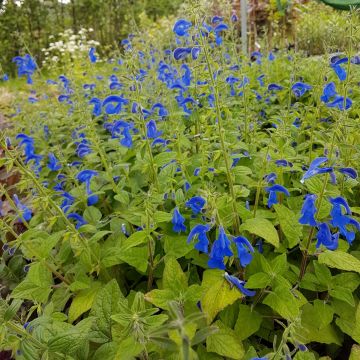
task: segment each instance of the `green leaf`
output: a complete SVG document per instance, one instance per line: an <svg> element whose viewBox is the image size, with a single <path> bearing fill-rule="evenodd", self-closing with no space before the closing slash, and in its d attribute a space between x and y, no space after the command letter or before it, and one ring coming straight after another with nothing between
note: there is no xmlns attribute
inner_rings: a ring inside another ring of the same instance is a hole
<svg viewBox="0 0 360 360"><path fill-rule="evenodd" d="M154 220L156 223L160 223L167 222L171 221L172 217L172 215L173 214L162 211L156 211L154 214Z"/></svg>
<svg viewBox="0 0 360 360"><path fill-rule="evenodd" d="M123 250L127 250L131 248L142 244L147 242L147 232L145 231L137 231L124 240L121 246L122 251Z"/></svg>
<svg viewBox="0 0 360 360"><path fill-rule="evenodd" d="M182 293L186 291L187 287L187 278L181 267L177 261L174 257L165 257L165 266L163 274L163 285L164 289L168 289L173 291L175 293Z"/></svg>
<svg viewBox="0 0 360 360"><path fill-rule="evenodd" d="M341 339L335 327L330 324L333 317L333 310L327 304L324 308L319 299L316 306L314 306L308 303L303 306L301 316L301 323L295 327L295 338L304 343L316 342L328 344L334 343L335 344L341 344Z"/></svg>
<svg viewBox="0 0 360 360"><path fill-rule="evenodd" d="M97 330L104 334L108 341L112 338L111 333L111 324L112 326L111 316L119 312L120 308L119 303L124 297L120 290L115 278L107 284L98 292L94 301L91 309L90 316L94 316L96 323Z"/></svg>
<svg viewBox="0 0 360 360"><path fill-rule="evenodd" d="M260 314L253 310L251 310L250 306L241 304L239 307L239 312L237 320L235 326L235 331L238 336L240 340L244 340L259 330L262 322L262 318Z"/></svg>
<svg viewBox="0 0 360 360"><path fill-rule="evenodd" d="M313 261L315 272L316 278L318 279L319 283L326 286L327 287L329 286L332 280L332 278L331 271L325 265L321 264L317 261Z"/></svg>
<svg viewBox="0 0 360 360"><path fill-rule="evenodd" d="M164 249L167 255L172 256L173 256L178 259L184 256L194 249L192 244L187 244L187 236L178 235L174 235L164 234Z"/></svg>
<svg viewBox="0 0 360 360"><path fill-rule="evenodd" d="M273 224L269 220L262 218L253 218L245 221L240 227L240 231L247 231L252 234L254 234L262 238L277 248L279 245L279 239L278 234Z"/></svg>
<svg viewBox="0 0 360 360"><path fill-rule="evenodd" d="M52 290L51 287L53 283L52 274L48 268L44 264L40 263L36 263L30 267L29 271L24 281L22 282L12 291L11 296L13 298L22 299L26 299L36 301L40 303L44 303L47 301L48 297Z"/></svg>
<svg viewBox="0 0 360 360"><path fill-rule="evenodd" d="M135 340L133 337L129 337L121 341L121 342L118 347L117 350L115 359L122 359L126 360L129 359L129 360L134 358L140 354L143 350L144 349L144 345Z"/></svg>
<svg viewBox="0 0 360 360"><path fill-rule="evenodd" d="M351 290L347 288L338 286L336 288L332 289L329 290L329 295L337 299L344 301L350 305L351 306L355 306L355 301Z"/></svg>
<svg viewBox="0 0 360 360"><path fill-rule="evenodd" d="M289 209L285 206L281 204L274 204L274 208L278 216L278 220L280 224L282 230L289 243L289 248L296 246L299 242L302 235L302 227L298 221L298 217L293 211Z"/></svg>
<svg viewBox="0 0 360 360"><path fill-rule="evenodd" d="M217 270L206 270L203 275L202 287L203 291L203 295L201 301L203 311L207 316L208 322L211 323L212 321L219 312L227 306L232 304L238 299L242 298L244 296L235 288L230 288L229 283L225 280L223 271Z"/></svg>
<svg viewBox="0 0 360 360"><path fill-rule="evenodd" d="M91 309L95 297L100 289L100 283L94 282L89 289L82 290L77 294L75 296L70 306L68 316L71 323L77 319L81 315L87 311Z"/></svg>
<svg viewBox="0 0 360 360"><path fill-rule="evenodd" d="M349 271L354 271L360 274L360 260L350 254L340 251L331 251L327 250L319 255L318 260L320 264L326 264L327 266L342 270Z"/></svg>
<svg viewBox="0 0 360 360"><path fill-rule="evenodd" d="M294 321L300 312L299 305L297 300L293 294L287 287L283 286L279 286L268 295L266 297L263 302L265 304L269 306L276 312L286 319Z"/></svg>
<svg viewBox="0 0 360 360"><path fill-rule="evenodd" d="M96 226L101 219L102 217L102 215L99 209L93 206L90 206L86 208L83 215L84 219L89 223Z"/></svg>
<svg viewBox="0 0 360 360"><path fill-rule="evenodd" d="M257 274L251 275L247 281L246 286L246 288L253 289L264 288L270 284L271 282L271 276L263 272L258 272Z"/></svg>
<svg viewBox="0 0 360 360"><path fill-rule="evenodd" d="M154 157L154 161L157 166L160 167L170 162L171 160L176 159L176 153L174 152L162 152Z"/></svg>
<svg viewBox="0 0 360 360"><path fill-rule="evenodd" d="M172 290L168 289L161 290L159 289L154 289L149 292L145 294L145 300L148 301L157 307L167 310L169 310L168 302L173 301L171 300L176 300L176 295Z"/></svg>
<svg viewBox="0 0 360 360"><path fill-rule="evenodd" d="M214 352L222 356L233 359L242 359L245 352L241 342L239 338L237 337L235 332L231 329L221 324L221 322L214 323L220 327L218 332L209 336L206 341L207 352Z"/></svg>

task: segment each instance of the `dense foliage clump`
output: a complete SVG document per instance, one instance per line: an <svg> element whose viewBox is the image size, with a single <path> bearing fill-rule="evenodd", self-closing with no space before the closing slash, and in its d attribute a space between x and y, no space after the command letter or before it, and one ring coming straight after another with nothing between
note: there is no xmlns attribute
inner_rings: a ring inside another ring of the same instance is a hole
<svg viewBox="0 0 360 360"><path fill-rule="evenodd" d="M319 59L302 59L295 53L252 53L250 57L240 56L232 40L238 18L234 15L227 19L221 17L181 19L174 24L172 43L165 48L144 37L130 36L122 41L126 53L106 62L100 60L95 48L66 73L49 78L40 72L30 54L14 58L23 85L14 103L10 119L13 128L2 136L0 165L19 178L14 186L1 182L2 205L0 222L3 253L0 270L4 299L0 302L1 349L11 350L16 359L317 359L327 355L334 358L342 352L357 358L360 329L358 288L360 280L358 181L359 147L358 77L360 60L352 50L351 42L347 53Z"/></svg>

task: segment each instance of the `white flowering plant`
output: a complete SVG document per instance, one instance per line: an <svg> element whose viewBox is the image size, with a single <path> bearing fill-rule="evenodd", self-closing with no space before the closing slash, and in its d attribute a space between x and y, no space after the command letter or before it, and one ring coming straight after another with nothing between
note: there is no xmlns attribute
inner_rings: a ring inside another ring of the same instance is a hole
<svg viewBox="0 0 360 360"><path fill-rule="evenodd" d="M43 48L44 58L42 62L42 66L49 69L56 68L63 66L70 62L72 63L78 60L85 59L90 49L90 48L100 46L99 42L88 38L93 31L92 27L88 29L82 28L76 33L71 29L66 29L65 31L58 34L56 36L52 35L49 36L49 44L48 48Z"/></svg>

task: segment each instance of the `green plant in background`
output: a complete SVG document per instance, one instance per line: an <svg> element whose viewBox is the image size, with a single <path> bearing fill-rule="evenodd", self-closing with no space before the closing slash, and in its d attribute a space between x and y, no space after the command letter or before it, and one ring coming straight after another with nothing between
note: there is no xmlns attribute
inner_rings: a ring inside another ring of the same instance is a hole
<svg viewBox="0 0 360 360"><path fill-rule="evenodd" d="M10 350L16 359L266 359L270 360L335 358L341 353L356 358L360 337L359 302L360 268L359 243L359 112L357 106L360 96L357 82L360 60L356 53L358 30L356 12L347 17L348 40L345 54L303 59L299 53L289 52L252 53L249 58L239 55L234 40L237 17L206 17L207 8L199 6L171 25L171 30L161 37L156 27L139 36L132 34L122 40L124 54L115 54L107 61L101 61L95 47L72 62L65 61L61 72L40 72L29 53L15 58L22 92L11 100L11 120L14 127L1 134L2 168L19 174L17 184L0 184L2 257L0 268L3 298L0 303L0 349ZM4 82L3 87L10 89L17 84Z"/></svg>

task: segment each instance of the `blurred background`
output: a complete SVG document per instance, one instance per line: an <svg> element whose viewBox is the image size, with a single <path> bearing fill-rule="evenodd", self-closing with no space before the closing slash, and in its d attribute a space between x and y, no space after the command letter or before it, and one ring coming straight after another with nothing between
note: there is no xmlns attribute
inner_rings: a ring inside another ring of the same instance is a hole
<svg viewBox="0 0 360 360"><path fill-rule="evenodd" d="M86 50L91 46L95 46L100 54L108 56L114 51L121 51L121 40L131 33L140 33L145 32L156 41L162 41L165 48L176 18L190 15L196 11L201 11L207 16L220 15L229 19L231 15L236 15L239 19L237 26L238 41L241 42L241 28L240 24L241 0L203 0L186 2L182 0L1 0L0 4L0 63L3 71L14 75L15 67L11 60L14 56L28 52L34 56L39 65L48 66L55 64L62 56L76 57L77 50ZM342 51L346 46L347 38L345 22L346 18L342 12L335 9L349 3L357 3L352 0L247 0L247 46L249 51L291 48L301 51L307 56L322 54L326 51ZM333 6L324 5L331 2Z"/></svg>

